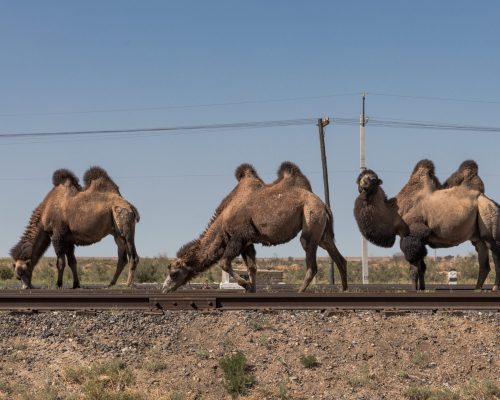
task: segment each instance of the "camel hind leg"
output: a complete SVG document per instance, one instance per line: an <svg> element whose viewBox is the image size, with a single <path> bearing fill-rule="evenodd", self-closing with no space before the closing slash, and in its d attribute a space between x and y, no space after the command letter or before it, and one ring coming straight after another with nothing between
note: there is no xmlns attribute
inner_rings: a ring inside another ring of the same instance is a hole
<svg viewBox="0 0 500 400"><path fill-rule="evenodd" d="M483 241L474 241L473 244L475 248L478 255L479 269L477 283L475 289L481 289L490 271L489 254L488 245Z"/></svg>
<svg viewBox="0 0 500 400"><path fill-rule="evenodd" d="M250 244L244 248L241 254L244 262L246 264L249 275L250 292L256 293L256 274L257 270L256 259L256 251L254 245Z"/></svg>
<svg viewBox="0 0 500 400"><path fill-rule="evenodd" d="M333 234L333 229L328 227L332 223L327 222L327 227L320 243L319 242L319 246L326 250L331 258L336 264L340 274L341 278L342 287L344 291L348 289L347 278L347 262L338 249L335 244Z"/></svg>
<svg viewBox="0 0 500 400"><path fill-rule="evenodd" d="M495 268L495 282L493 287L492 290L495 291L499 290L500 286L500 242L495 242L495 246L491 246L492 253L492 257L494 262Z"/></svg>
<svg viewBox="0 0 500 400"><path fill-rule="evenodd" d="M113 216L117 233L125 242L126 255L127 255L129 262L129 272L127 282L127 286L131 286L135 270L139 262L139 258L135 246L135 242L134 238L135 234L135 225L137 218L136 213L130 208L119 206L113 206ZM111 285L113 285L123 269L124 265L119 262L117 265L117 269ZM119 259L120 257L120 244L119 247ZM119 272L119 268L121 268Z"/></svg>
<svg viewBox="0 0 500 400"><path fill-rule="evenodd" d="M318 246L317 242L303 234L300 239L300 241L306 253L306 271L303 283L299 289L299 294L305 291L317 273L317 269L316 254Z"/></svg>
<svg viewBox="0 0 500 400"><path fill-rule="evenodd" d="M108 287L115 285L121 273L128 262L127 250L127 246L126 242L124 238L119 236L115 236L114 238L118 248L118 258L115 273Z"/></svg>

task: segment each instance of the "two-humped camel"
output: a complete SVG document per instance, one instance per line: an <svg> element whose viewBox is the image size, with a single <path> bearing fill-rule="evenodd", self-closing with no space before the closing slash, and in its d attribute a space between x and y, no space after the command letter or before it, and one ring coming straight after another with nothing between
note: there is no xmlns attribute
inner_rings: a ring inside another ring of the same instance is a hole
<svg viewBox="0 0 500 400"><path fill-rule="evenodd" d="M21 280L25 288L31 288L32 270L52 242L57 258L57 267L58 271L57 286L62 287L63 274L67 260L73 275L73 288L80 287L77 269L77 262L74 254L75 246L94 244L111 233L118 247L118 258L116 270L109 286L114 285L126 264L130 261L130 268L127 284L131 286L133 274L139 260L134 244L135 225L139 220L139 214L136 208L121 196L118 187L101 167L91 167L84 175L84 188L80 186L78 178L69 170L63 169L55 171L53 175L53 187L43 200L32 213L30 220L19 242L11 249L10 253L14 261L14 268L17 278Z"/></svg>
<svg viewBox="0 0 500 400"><path fill-rule="evenodd" d="M470 161L463 163L457 172L450 177L442 189L434 171L434 164L428 160L421 160L415 167L408 181L395 198L388 200L380 186L382 182L373 170L362 171L357 180L359 195L355 203L354 213L361 232L369 241L380 246L391 247L397 234L401 237L401 249L411 265L410 269L416 289L425 290L425 244L435 248L452 247L469 240L474 244L478 253L480 268L476 287L481 289L489 272L488 248L492 251L496 274L494 290L498 288L500 281L500 208L495 202L484 195L484 185L477 175L477 165Z"/></svg>
<svg viewBox="0 0 500 400"><path fill-rule="evenodd" d="M331 211L311 190L310 183L297 166L289 162L285 162L279 167L277 180L269 185L264 184L249 164L238 167L236 175L239 182L237 186L217 209L206 230L195 240L183 246L177 253L177 258L168 266L168 274L163 286L165 291L173 291L213 265L217 263L248 291L255 291L255 250L252 244L257 243L270 246L286 243L302 231L300 241L306 253L306 275L299 291L304 292L317 272L316 253L318 246L324 248L336 263L340 272L343 290L347 290L347 276L346 261L334 244L333 219ZM233 271L231 261L241 254L249 270L249 282Z"/></svg>

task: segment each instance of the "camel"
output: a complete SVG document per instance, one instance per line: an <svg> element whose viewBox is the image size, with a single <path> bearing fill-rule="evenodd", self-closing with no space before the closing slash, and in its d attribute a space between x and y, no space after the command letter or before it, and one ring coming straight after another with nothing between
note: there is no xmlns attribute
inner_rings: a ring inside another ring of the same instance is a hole
<svg viewBox="0 0 500 400"><path fill-rule="evenodd" d="M135 225L139 220L139 214L136 208L122 197L117 186L109 176L106 171L99 167L91 167L84 175L84 188L80 186L78 178L69 170L61 169L53 172L53 187L40 204L36 207L20 240L10 251L16 276L21 280L24 288L32 288L31 280L34 267L52 242L56 254L58 275L57 286L61 289L63 282L63 274L67 260L73 274L73 288L79 288L80 284L77 269L77 263L74 252L75 246L88 245L98 242L107 235L113 235L118 248L118 259L115 273L109 285L114 285L126 264L130 261L127 285L131 285L134 272L139 260L134 244Z"/></svg>
<svg viewBox="0 0 500 400"><path fill-rule="evenodd" d="M376 235L380 233L385 241L389 237L398 235L402 238L400 244L405 257L410 263L411 274L417 290L425 290L425 274L426 266L424 260L426 253L425 244L434 248L451 247L469 240L477 245L480 267L476 288L481 289L489 271L489 265L485 265L483 250L488 256L488 248L492 250L496 273L494 291L498 288L500 281L500 207L493 201L477 190L468 188L464 185L454 186L443 189L434 174L434 164L429 160L421 160L415 167L407 183L394 199L387 200L380 185L381 181L376 173L371 170L362 171L358 178L358 188L360 192L354 212L361 231L370 242L381 245ZM395 229L401 226L401 218L408 229ZM383 221L380 230L376 230L380 220ZM358 201L359 198L364 198L364 202ZM372 235L365 235L365 231Z"/></svg>
<svg viewBox="0 0 500 400"><path fill-rule="evenodd" d="M270 185L260 185L242 196L236 196L216 215L207 228L198 238L180 248L176 259L168 266L168 274L163 286L163 291L170 292L174 290L218 262L223 270L227 272L248 292L255 292L255 276L248 281L233 271L231 263L233 259L255 243L271 246L285 243L291 240L302 230L300 241L306 253L306 261L307 271L299 292L304 292L317 272L316 252L319 245L327 251L339 268L343 289L347 291L347 274L346 261L334 244L333 219L331 211L310 189L310 183L295 164L286 161L279 167L277 180ZM244 179L254 179L252 176Z"/></svg>

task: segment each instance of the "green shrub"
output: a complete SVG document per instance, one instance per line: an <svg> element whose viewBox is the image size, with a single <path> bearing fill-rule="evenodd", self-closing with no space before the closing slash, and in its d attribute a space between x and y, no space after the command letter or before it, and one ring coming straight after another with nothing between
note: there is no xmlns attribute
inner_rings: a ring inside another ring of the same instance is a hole
<svg viewBox="0 0 500 400"><path fill-rule="evenodd" d="M71 368L67 369L64 374L66 380L71 383L81 385L81 391L85 399L92 400L143 400L143 395L128 391L128 388L136 381L133 374L124 361L118 359L108 362L95 365L90 368L83 367Z"/></svg>
<svg viewBox="0 0 500 400"><path fill-rule="evenodd" d="M236 354L221 359L219 363L225 378L225 387L232 398L236 398L238 395L243 394L254 384L255 380L253 376L247 372L246 356L241 352L237 352Z"/></svg>
<svg viewBox="0 0 500 400"><path fill-rule="evenodd" d="M302 365L306 368L314 368L318 366L318 363L316 357L313 355L303 355L300 357L300 361Z"/></svg>
<svg viewBox="0 0 500 400"><path fill-rule="evenodd" d="M1 265L3 266L0 266L0 280L8 280L13 278L14 277L14 273L12 269L10 267Z"/></svg>
<svg viewBox="0 0 500 400"><path fill-rule="evenodd" d="M443 390L435 390L423 387L417 387L413 386L405 391L405 395L407 396L408 400L458 400L460 399L459 395L448 390L447 389Z"/></svg>

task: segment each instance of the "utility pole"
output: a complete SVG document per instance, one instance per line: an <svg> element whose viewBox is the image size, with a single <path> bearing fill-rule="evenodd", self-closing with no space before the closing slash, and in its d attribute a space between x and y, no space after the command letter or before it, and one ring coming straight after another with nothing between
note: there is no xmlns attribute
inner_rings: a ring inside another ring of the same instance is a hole
<svg viewBox="0 0 500 400"><path fill-rule="evenodd" d="M330 122L328 116L323 118L319 118L317 125L319 129L319 134L321 157L322 167L324 188L325 198L325 202L330 209L330 200L329 191L328 174L326 156L324 136L324 129ZM330 259L330 263L328 271L328 280L329 284L334 284L334 268L333 261L334 260Z"/></svg>
<svg viewBox="0 0 500 400"><path fill-rule="evenodd" d="M360 116L360 171L366 170L365 147L365 137L364 128L367 121L365 114L365 101L366 93L362 93L362 112ZM368 261L368 246L367 241L362 235L362 284L369 284Z"/></svg>

